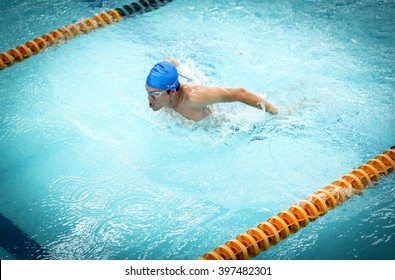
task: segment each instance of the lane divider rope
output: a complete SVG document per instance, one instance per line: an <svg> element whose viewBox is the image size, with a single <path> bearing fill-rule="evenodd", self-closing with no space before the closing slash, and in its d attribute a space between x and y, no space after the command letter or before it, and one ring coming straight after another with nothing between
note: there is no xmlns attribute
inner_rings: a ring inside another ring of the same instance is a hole
<svg viewBox="0 0 395 280"><path fill-rule="evenodd" d="M70 24L59 28L27 42L0 54L0 70L12 66L16 62L20 62L42 51L51 45L66 41L80 34L85 34L96 29L106 26L119 21L126 17L131 17L137 14L143 14L164 5L168 2L172 2L172 0L140 0L137 2L132 2L131 4L127 5L94 15L90 18L83 19L75 24Z"/></svg>
<svg viewBox="0 0 395 280"><path fill-rule="evenodd" d="M277 215L237 236L236 238L228 241L224 244L217 247L214 250L203 255L199 260L244 260L255 257L262 252L273 246L290 235L297 232L301 228L305 227L310 223L342 203L355 194L359 194L374 181L378 181L381 175L387 175L394 170L395 166L395 146L394 146L344 176L310 195L304 200L299 201L298 203L279 213Z"/></svg>

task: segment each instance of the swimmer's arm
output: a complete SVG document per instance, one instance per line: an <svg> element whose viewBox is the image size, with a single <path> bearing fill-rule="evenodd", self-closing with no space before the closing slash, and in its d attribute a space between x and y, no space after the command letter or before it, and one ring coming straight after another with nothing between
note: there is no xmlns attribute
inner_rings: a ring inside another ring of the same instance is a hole
<svg viewBox="0 0 395 280"><path fill-rule="evenodd" d="M256 108L259 109L264 110L272 114L278 114L278 109L263 98L253 93L248 91L243 88L224 88L212 87L208 93L204 95L206 98L206 102L211 104L215 103L224 102L235 102L237 101Z"/></svg>
<svg viewBox="0 0 395 280"><path fill-rule="evenodd" d="M177 60L170 57L166 57L164 60L169 62L173 64L174 66L179 67L180 65L180 64Z"/></svg>
<svg viewBox="0 0 395 280"><path fill-rule="evenodd" d="M256 108L263 110L272 114L278 114L278 109L273 105L266 100L260 97L257 97L261 100L259 101L258 101L256 105L257 105ZM262 108L262 104L263 104L265 108Z"/></svg>

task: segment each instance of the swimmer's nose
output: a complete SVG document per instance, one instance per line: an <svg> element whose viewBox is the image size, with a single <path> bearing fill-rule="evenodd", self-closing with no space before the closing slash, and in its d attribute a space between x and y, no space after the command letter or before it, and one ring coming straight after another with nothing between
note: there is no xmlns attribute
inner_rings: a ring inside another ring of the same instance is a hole
<svg viewBox="0 0 395 280"><path fill-rule="evenodd" d="M155 107L154 106L155 97L151 95L148 96L149 106L151 108Z"/></svg>

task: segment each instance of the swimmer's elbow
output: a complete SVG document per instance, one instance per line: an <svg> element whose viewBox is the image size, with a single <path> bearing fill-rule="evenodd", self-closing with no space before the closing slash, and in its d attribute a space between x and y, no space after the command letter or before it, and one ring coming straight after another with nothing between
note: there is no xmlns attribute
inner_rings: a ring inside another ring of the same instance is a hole
<svg viewBox="0 0 395 280"><path fill-rule="evenodd" d="M248 98L250 93L244 88L235 88L231 90L226 97L226 102L236 102L234 101L240 102L247 103Z"/></svg>
<svg viewBox="0 0 395 280"><path fill-rule="evenodd" d="M236 95L237 101L242 101L246 99L250 93L251 92L249 92L244 88L237 88L237 90L238 94Z"/></svg>

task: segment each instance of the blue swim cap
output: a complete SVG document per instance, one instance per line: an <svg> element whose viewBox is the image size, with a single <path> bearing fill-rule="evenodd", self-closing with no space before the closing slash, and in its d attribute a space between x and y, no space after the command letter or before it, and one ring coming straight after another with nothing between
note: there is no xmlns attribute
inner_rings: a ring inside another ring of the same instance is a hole
<svg viewBox="0 0 395 280"><path fill-rule="evenodd" d="M178 77L178 73L176 67L171 63L167 61L163 61L156 64L154 66L147 77L146 83L149 87L156 88L164 90L173 90L177 88L179 84Z"/></svg>

